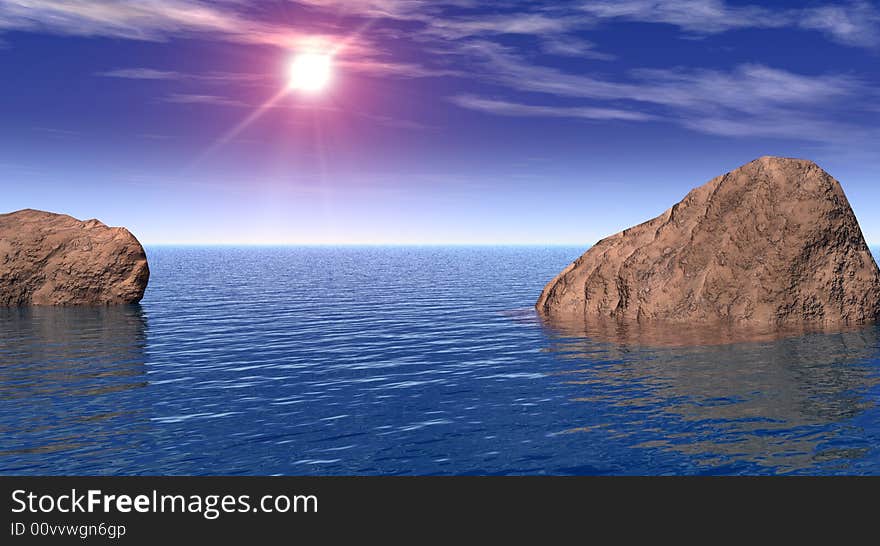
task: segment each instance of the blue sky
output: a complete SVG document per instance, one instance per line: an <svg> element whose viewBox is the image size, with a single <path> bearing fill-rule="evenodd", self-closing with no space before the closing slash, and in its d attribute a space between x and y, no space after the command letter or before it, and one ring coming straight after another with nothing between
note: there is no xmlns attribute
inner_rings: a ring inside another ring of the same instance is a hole
<svg viewBox="0 0 880 546"><path fill-rule="evenodd" d="M695 186L764 154L814 159L842 182L871 244L880 244L879 129L880 5L868 1L749 2L714 0L525 1L417 0L196 1L0 0L0 179L4 211L35 207L127 226L145 243L471 243L587 244L660 213ZM332 83L320 94L287 93L287 67L294 54L306 50L333 54Z"/></svg>

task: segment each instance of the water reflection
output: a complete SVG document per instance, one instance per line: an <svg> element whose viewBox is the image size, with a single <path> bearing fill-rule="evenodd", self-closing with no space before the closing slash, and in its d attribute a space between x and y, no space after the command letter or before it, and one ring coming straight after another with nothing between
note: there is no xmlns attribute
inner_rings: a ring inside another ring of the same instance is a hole
<svg viewBox="0 0 880 546"><path fill-rule="evenodd" d="M571 330L555 331L550 351L573 366L557 375L563 382L583 390L573 398L590 405L608 405L632 415L634 447L657 448L685 454L701 464L724 471L725 465L753 465L753 469L772 468L774 472L798 471L829 463L845 470L850 461L863 457L869 448L859 417L866 411L876 412L873 401L878 380L877 360L880 353L880 328L869 326L836 333L786 333L782 339L773 339L773 332L767 332L769 341L737 342L730 330L674 333L653 328L649 330L628 329L589 331L573 338ZM602 423L591 422L566 432L582 432L601 427ZM655 432L646 440L644 431ZM642 431L635 431L641 418Z"/></svg>
<svg viewBox="0 0 880 546"><path fill-rule="evenodd" d="M878 329L707 346L720 337L703 333L683 344L650 345L657 337L630 330L610 336L542 327L531 306L537 287L580 253L580 249L300 249L169 248L149 249L154 278L141 308L0 309L0 474L293 474L657 474L794 472L880 474L880 408ZM500 315L502 309L529 309Z"/></svg>
<svg viewBox="0 0 880 546"><path fill-rule="evenodd" d="M608 319L592 319L588 321L578 319L541 316L537 319L550 333L561 333L569 336L584 337L597 341L605 341L625 346L682 347L702 346L754 342L764 342L803 336L811 334L849 332L864 330L866 325L848 325L792 324L781 326L736 325L728 322L689 324L654 322L641 323Z"/></svg>
<svg viewBox="0 0 880 546"><path fill-rule="evenodd" d="M27 454L66 452L73 457L96 450L104 452L127 449L132 429L142 424L137 405L129 402L133 392L146 385L145 355L146 337L146 321L140 306L117 306L113 307L27 308L0 308L0 439L0 455L4 459L3 472L40 471L58 474L65 471L56 464L50 466Z"/></svg>

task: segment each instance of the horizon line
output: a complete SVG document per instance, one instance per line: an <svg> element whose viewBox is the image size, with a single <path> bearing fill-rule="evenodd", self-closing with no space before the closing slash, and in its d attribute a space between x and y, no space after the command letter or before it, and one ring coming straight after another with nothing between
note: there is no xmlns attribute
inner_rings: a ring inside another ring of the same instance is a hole
<svg viewBox="0 0 880 546"><path fill-rule="evenodd" d="M566 246L570 247L579 246L592 246L596 243L573 243L501 242L396 242L384 242L294 242L261 243L247 242L140 242L145 247L157 247L161 246L172 247L294 247L384 247L392 246L399 247L419 247L478 246L487 247L510 246L553 247Z"/></svg>
<svg viewBox="0 0 880 546"><path fill-rule="evenodd" d="M142 246L147 247L592 247L597 243L554 242L550 243L524 242L428 242L423 243L415 242L377 242L373 243L357 242L334 242L330 243L290 242L269 243L211 242L141 242ZM868 248L880 250L880 243L867 243Z"/></svg>

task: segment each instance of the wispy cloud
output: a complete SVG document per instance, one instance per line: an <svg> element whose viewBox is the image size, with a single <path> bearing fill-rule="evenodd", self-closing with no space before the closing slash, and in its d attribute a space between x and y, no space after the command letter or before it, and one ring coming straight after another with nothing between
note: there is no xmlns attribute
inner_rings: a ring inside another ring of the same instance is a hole
<svg viewBox="0 0 880 546"><path fill-rule="evenodd" d="M459 75L448 69L424 66L417 62L395 60L394 52L378 46L367 30L371 23L344 29L312 22L303 24L299 17L292 15L289 22L278 18L259 18L254 15L256 3L246 0L228 0L224 2L210 2L199 0L111 0L0 0L0 34L5 30L29 31L70 36L119 38L146 41L166 41L180 37L195 37L257 45L271 45L288 50L315 49L333 53L339 64L352 70L395 77L431 77ZM325 9L332 9L380 18L412 18L428 23L434 20L435 3L427 2L372 1L357 3L314 0L298 3ZM252 81L260 78L253 76L215 73L209 74L185 74L175 71L141 67L125 67L101 72L99 76L149 80ZM445 2L446 6L467 3Z"/></svg>
<svg viewBox="0 0 880 546"><path fill-rule="evenodd" d="M691 108L708 112L719 108L754 114L759 114L775 107L786 107L830 105L849 97L867 96L869 89L861 80L843 74L803 75L758 64L743 64L730 71L669 69L636 70L631 73L640 82L629 91L632 99L678 107Z"/></svg>
<svg viewBox="0 0 880 546"><path fill-rule="evenodd" d="M341 13L353 13L361 16L408 20L422 20L435 14L447 7L464 8L473 8L480 0L293 0L299 4L322 8L329 8Z"/></svg>
<svg viewBox="0 0 880 546"><path fill-rule="evenodd" d="M329 34L316 31L304 32L294 23L259 20L246 14L247 1L212 2L193 0L0 0L0 31L7 30L31 31L62 35L92 37L108 37L147 41L166 41L175 37L196 36L256 45L268 45L291 49L326 44L340 54L368 54L373 52L369 42L361 36Z"/></svg>
<svg viewBox="0 0 880 546"><path fill-rule="evenodd" d="M458 52L470 58L480 68L474 72L481 78L516 90L545 93L564 96L614 99L626 92L631 92L626 85L581 74L574 74L531 62L514 49L489 41L471 41L459 46Z"/></svg>
<svg viewBox="0 0 880 546"><path fill-rule="evenodd" d="M357 115L362 118L383 126L397 129L414 130L420 131L433 129L433 127L427 125L419 122L407 119L402 119L389 116L361 112Z"/></svg>
<svg viewBox="0 0 880 546"><path fill-rule="evenodd" d="M805 12L799 23L802 28L822 31L838 42L852 46L873 48L880 45L880 10L866 2L856 2L851 4L814 7Z"/></svg>
<svg viewBox="0 0 880 546"><path fill-rule="evenodd" d="M404 38L426 44L423 59L445 54L462 42L485 41L503 35L533 36L541 52L552 55L608 60L615 58L577 34L607 22L620 21L675 25L686 33L703 35L747 28L794 28L821 32L841 44L863 47L880 47L880 11L865 0L823 4L796 9L730 3L725 0L601 0L567 3L501 1L495 5L496 13L488 15L475 0L297 0L291 4L327 14L367 18L369 22L346 33L338 27L305 23L295 10L282 17L260 17L259 4L253 0L228 0L220 2L201 0L0 0L0 30L32 31L65 35L163 41L178 37L201 37L251 44L270 45L285 48L332 48L352 69L391 76L414 77L461 76L461 72L398 59L395 50L378 42L383 33L402 31L387 26L368 32L375 21L403 21L419 26L404 33ZM174 72L123 69L104 73L109 76L148 79L174 79Z"/></svg>
<svg viewBox="0 0 880 546"><path fill-rule="evenodd" d="M345 70L384 77L411 78L456 78L478 90L458 90L451 100L460 107L496 115L639 121L665 119L696 131L729 136L757 135L829 140L858 127L858 115L876 104L877 94L869 84L847 74L803 74L761 64L740 64L723 70L680 67L644 70L618 70L612 77L547 61L547 56L609 61L616 58L588 39L591 29L618 23L660 24L676 26L683 35L705 36L744 29L792 29L823 36L845 46L880 48L880 9L864 0L834 2L827 0L796 8L727 0L593 0L589 2L525 2L509 0L494 3L491 13L475 0L295 0L284 17L268 17L254 0L211 2L200 0L0 0L0 30L20 30L79 36L95 36L160 41L192 36L289 48L307 47L338 48L337 64ZM118 67L99 73L107 78L208 83L278 84L273 78L258 74L186 73L155 67ZM165 103L227 106L247 105L211 88L164 96ZM298 19L303 9L343 23L312 26ZM398 43L414 48L403 56ZM547 104L553 97L566 100Z"/></svg>
<svg viewBox="0 0 880 546"><path fill-rule="evenodd" d="M849 76L836 74L809 76L758 65L743 65L730 72L710 71L694 71L687 73L678 70L646 71L639 73L661 98L665 93L684 99L679 103L671 102L672 114L679 123L688 128L715 135L740 137L757 136L830 143L849 141L864 133L858 124L846 120L864 110L866 103L874 93L867 84Z"/></svg>
<svg viewBox="0 0 880 546"><path fill-rule="evenodd" d="M466 74L459 70L426 66L418 63L398 62L370 59L350 60L343 59L336 63L341 67L372 75L395 76L406 78L442 77L449 76L462 76Z"/></svg>
<svg viewBox="0 0 880 546"><path fill-rule="evenodd" d="M302 4L370 17L422 22L425 26L424 31L445 38L485 37L502 34L519 34L546 37L584 29L609 21L625 21L641 23L673 25L690 34L707 35L742 29L763 29L786 28L821 31L831 39L845 45L872 48L880 46L880 10L868 0L852 0L841 2L815 3L798 8L730 2L726 0L594 0L587 2L557 3L527 2L498 2L499 14L488 16L483 13L468 13L468 8L474 8L476 3L470 0L429 1L425 0L298 0ZM456 7L455 15L448 15L445 8Z"/></svg>
<svg viewBox="0 0 880 546"><path fill-rule="evenodd" d="M128 79L145 80L172 80L181 79L184 75L179 72L152 69L148 68L129 68L125 69L118 69L98 73L99 76Z"/></svg>
<svg viewBox="0 0 880 546"><path fill-rule="evenodd" d="M827 116L817 116L791 110L780 109L768 112L765 116L732 116L723 114L703 116L682 116L678 121L684 127L707 134L731 137L763 137L823 143L831 145L843 145L848 142L869 140L875 141L878 133L852 123L843 122Z"/></svg>
<svg viewBox="0 0 880 546"><path fill-rule="evenodd" d="M215 32L237 34L250 25L233 13L200 2L189 0L165 0L148 2L123 0L119 1L81 0L72 1L58 0L5 0L0 3L0 29L33 30L61 34L84 36L106 36L139 40L162 40L173 34L185 32Z"/></svg>
<svg viewBox="0 0 880 546"><path fill-rule="evenodd" d="M647 121L657 118L652 115L640 112L612 108L592 107L565 107L524 104L492 99L482 98L471 95L458 95L450 98L451 102L464 108L504 116L533 117L548 117L575 118L599 120Z"/></svg>
<svg viewBox="0 0 880 546"><path fill-rule="evenodd" d="M702 107L719 106L753 111L771 103L814 103L853 94L867 89L859 80L850 76L837 74L817 76L805 76L756 64L741 65L732 71L689 69L668 69L632 70L629 80L617 80L567 72L555 68L533 63L512 49L486 41L470 43L461 47L462 52L472 56L482 66L481 77L520 91L536 92L559 96L616 100L630 100L679 107Z"/></svg>
<svg viewBox="0 0 880 546"><path fill-rule="evenodd" d="M631 70L622 77L613 79L565 72L559 69L536 64L515 51L492 42L475 42L462 46L463 51L479 60L481 77L512 92L538 94L570 100L590 101L586 104L567 106L546 106L533 98L518 101L481 98L473 95L452 96L452 102L462 107L499 115L641 120L663 119L695 131L726 136L762 136L826 142L861 133L858 124L847 120L846 114L868 113L878 95L869 84L852 76L840 74L806 75L758 64L744 64L727 71L683 68ZM620 103L628 103L628 109L619 108Z"/></svg>
<svg viewBox="0 0 880 546"><path fill-rule="evenodd" d="M193 94L174 93L162 98L163 102L192 105L194 104L203 105L227 106L238 107L250 107L247 103L234 99L217 95Z"/></svg>
<svg viewBox="0 0 880 546"><path fill-rule="evenodd" d="M674 25L689 33L704 35L749 28L761 29L786 27L821 31L831 39L845 45L874 48L880 45L880 11L869 2L862 0L823 5L813 5L800 8L775 8L753 5L734 5L722 0L598 0L583 3L580 10L600 20L620 20L644 23L658 23Z"/></svg>
<svg viewBox="0 0 880 546"><path fill-rule="evenodd" d="M84 133L80 131L50 127L33 127L32 130L43 133L55 138L70 138L83 136Z"/></svg>
<svg viewBox="0 0 880 546"><path fill-rule="evenodd" d="M721 0L598 0L583 3L579 10L598 19L616 19L630 21L671 24L687 31L701 34L723 32L733 29L744 28L769 28L786 26L790 22L787 13L762 7L752 6L732 6Z"/></svg>
<svg viewBox="0 0 880 546"><path fill-rule="evenodd" d="M539 36L561 34L568 32L583 25L585 19L574 17L563 17L541 13L522 12L492 16L470 17L452 17L448 18L436 17L425 19L429 23L425 31L446 39L458 39L467 37L509 34L514 35L534 35Z"/></svg>
<svg viewBox="0 0 880 546"><path fill-rule="evenodd" d="M222 72L188 73L183 72L141 67L122 68L99 72L95 75L111 78L139 80L197 81L202 82L231 83L262 85L274 82L274 77L265 74Z"/></svg>
<svg viewBox="0 0 880 546"><path fill-rule="evenodd" d="M820 31L837 41L850 46L873 47L880 45L880 11L870 2L857 0L841 3L816 4L802 8L782 8L730 3L725 0L597 0L576 3L498 2L496 14L488 15L472 0L297 0L294 4L326 12L360 16L377 20L408 21L423 25L417 32L422 39L431 36L443 40L488 37L507 34L531 35L546 41L545 50L549 52L595 54L593 47L572 46L571 32L587 29L607 21L625 21L673 25L692 34L710 34L745 28L776 28L787 27ZM375 45L362 33L352 36L336 31L324 32L311 28L309 33L297 16L288 21L257 17L253 9L258 3L252 0L230 0L219 2L200 0L0 0L0 30L21 30L80 36L97 36L141 40L164 41L177 36L207 36L225 40L290 48L307 46L306 42L340 44L358 54L376 53Z"/></svg>
<svg viewBox="0 0 880 546"><path fill-rule="evenodd" d="M572 57L610 61L616 59L615 55L599 51L595 43L574 36L566 35L560 36L551 36L543 38L541 42L541 49L546 53L559 56Z"/></svg>

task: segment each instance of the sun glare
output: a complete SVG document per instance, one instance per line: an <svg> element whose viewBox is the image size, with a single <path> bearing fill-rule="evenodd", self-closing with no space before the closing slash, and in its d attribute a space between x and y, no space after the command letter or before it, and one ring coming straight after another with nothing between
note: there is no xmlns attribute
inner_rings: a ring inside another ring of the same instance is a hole
<svg viewBox="0 0 880 546"><path fill-rule="evenodd" d="M325 88L329 82L331 77L331 55L315 53L300 53L295 56L290 65L289 84L290 89L308 92L317 92Z"/></svg>

